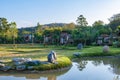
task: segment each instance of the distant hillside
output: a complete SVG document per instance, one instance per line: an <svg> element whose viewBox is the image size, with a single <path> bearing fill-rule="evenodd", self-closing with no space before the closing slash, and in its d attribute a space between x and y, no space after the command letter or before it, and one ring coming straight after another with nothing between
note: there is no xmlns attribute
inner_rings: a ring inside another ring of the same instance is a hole
<svg viewBox="0 0 120 80"><path fill-rule="evenodd" d="M43 26L55 27L59 26L62 27L66 25L66 23L49 23L51 24L46 24Z"/></svg>
<svg viewBox="0 0 120 80"><path fill-rule="evenodd" d="M27 27L23 28L19 28L18 30L20 35L22 32L22 31L35 32L36 28L37 27Z"/></svg>
<svg viewBox="0 0 120 80"><path fill-rule="evenodd" d="M66 25L66 23L51 23L49 24L45 24L42 26L54 27L58 27L58 26L62 27ZM36 30L36 26L32 27L26 27L17 29L19 30L19 34L20 33L24 30L26 31L33 32Z"/></svg>

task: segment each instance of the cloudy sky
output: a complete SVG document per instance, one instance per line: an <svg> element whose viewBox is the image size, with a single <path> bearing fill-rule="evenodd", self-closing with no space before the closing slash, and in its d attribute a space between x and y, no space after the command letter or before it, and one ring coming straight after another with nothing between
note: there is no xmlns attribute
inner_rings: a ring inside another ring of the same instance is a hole
<svg viewBox="0 0 120 80"><path fill-rule="evenodd" d="M62 23L68 23L72 22L76 23L76 20L78 16L82 14L87 20L89 24L90 25L94 23L94 21L99 20L101 20L107 23L109 22L108 19L109 18L113 15L119 13L120 13L120 0L0 0L0 17L6 17L9 22L14 21L17 23L17 27L24 27L35 26L37 23L38 21L40 24L55 23L55 22Z"/></svg>

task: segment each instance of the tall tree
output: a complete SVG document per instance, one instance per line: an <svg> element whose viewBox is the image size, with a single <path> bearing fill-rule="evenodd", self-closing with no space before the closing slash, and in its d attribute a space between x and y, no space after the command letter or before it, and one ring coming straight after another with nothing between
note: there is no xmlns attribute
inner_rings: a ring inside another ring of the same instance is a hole
<svg viewBox="0 0 120 80"><path fill-rule="evenodd" d="M86 27L88 24L88 22L87 22L85 17L82 15L80 15L77 19L76 21L80 28L81 27Z"/></svg>
<svg viewBox="0 0 120 80"><path fill-rule="evenodd" d="M41 25L38 23L37 22L36 30L35 34L40 35L42 35L43 30L42 29L42 25Z"/></svg>
<svg viewBox="0 0 120 80"><path fill-rule="evenodd" d="M37 26L37 30L41 30L42 28L42 24L41 26L39 22L38 21L36 28Z"/></svg>
<svg viewBox="0 0 120 80"><path fill-rule="evenodd" d="M119 27L120 23L120 13L118 14L116 14L109 18L110 23L109 24L109 25L113 31L114 33L116 30L118 25Z"/></svg>
<svg viewBox="0 0 120 80"><path fill-rule="evenodd" d="M100 27L104 26L104 22L100 20L96 21L91 25L94 27Z"/></svg>
<svg viewBox="0 0 120 80"><path fill-rule="evenodd" d="M0 35L3 39L4 37L4 44L7 38L7 35L10 35L8 34L9 32L9 27L10 29L8 22L6 18L0 18Z"/></svg>
<svg viewBox="0 0 120 80"><path fill-rule="evenodd" d="M11 37L13 41L13 44L15 44L15 37L16 39L18 35L18 31L17 26L15 22L11 22L10 25L10 29Z"/></svg>

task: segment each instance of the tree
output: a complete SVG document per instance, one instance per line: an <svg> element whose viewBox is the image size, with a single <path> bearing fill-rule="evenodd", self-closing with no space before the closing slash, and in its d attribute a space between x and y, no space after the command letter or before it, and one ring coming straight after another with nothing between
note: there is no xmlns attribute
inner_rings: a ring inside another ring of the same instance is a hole
<svg viewBox="0 0 120 80"><path fill-rule="evenodd" d="M18 30L16 26L17 26L15 22L11 22L10 25L10 29L11 37L13 41L14 46L15 44L15 38L17 38L18 34Z"/></svg>
<svg viewBox="0 0 120 80"><path fill-rule="evenodd" d="M64 27L65 30L71 30L75 29L75 24L73 23L68 23L70 24L66 24Z"/></svg>
<svg viewBox="0 0 120 80"><path fill-rule="evenodd" d="M117 27L116 32L119 37L120 35L120 25L118 26Z"/></svg>
<svg viewBox="0 0 120 80"><path fill-rule="evenodd" d="M0 18L0 36L5 40L3 40L5 44L6 38L7 40L7 35L9 35L9 27L10 29L8 22L6 18Z"/></svg>
<svg viewBox="0 0 120 80"><path fill-rule="evenodd" d="M35 34L39 36L41 36L43 32L42 28L42 24L41 26L38 22L37 24Z"/></svg>
<svg viewBox="0 0 120 80"><path fill-rule="evenodd" d="M118 25L119 27L120 23L120 13L118 14L116 14L109 18L110 23L109 24L109 25L113 31L114 33L116 30Z"/></svg>
<svg viewBox="0 0 120 80"><path fill-rule="evenodd" d="M88 24L88 22L87 22L85 17L82 15L80 15L77 19L76 21L80 28L81 27L86 27Z"/></svg>
<svg viewBox="0 0 120 80"><path fill-rule="evenodd" d="M36 27L35 34L35 41L41 43L43 40L43 33L42 24L41 26L38 22Z"/></svg>
<svg viewBox="0 0 120 80"><path fill-rule="evenodd" d="M36 27L38 31L42 29L42 24L41 26L39 22L38 22Z"/></svg>
<svg viewBox="0 0 120 80"><path fill-rule="evenodd" d="M97 28L100 27L104 26L104 22L100 20L96 21L92 24L92 26Z"/></svg>
<svg viewBox="0 0 120 80"><path fill-rule="evenodd" d="M0 18L0 37L4 40L2 42L6 43L6 41L14 40L13 41L14 45L15 43L15 38L16 38L18 34L17 33L18 31L16 27L16 23L14 22L8 23L7 19L5 18Z"/></svg>

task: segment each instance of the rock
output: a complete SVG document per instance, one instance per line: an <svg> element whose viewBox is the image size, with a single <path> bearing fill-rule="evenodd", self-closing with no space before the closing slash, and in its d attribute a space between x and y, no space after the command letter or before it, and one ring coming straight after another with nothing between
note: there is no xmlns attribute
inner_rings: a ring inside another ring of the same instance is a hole
<svg viewBox="0 0 120 80"><path fill-rule="evenodd" d="M26 62L27 65L34 66L41 64L42 63L38 60L34 60L32 61Z"/></svg>
<svg viewBox="0 0 120 80"><path fill-rule="evenodd" d="M77 52L72 55L75 57L80 57L80 54L82 53Z"/></svg>
<svg viewBox="0 0 120 80"><path fill-rule="evenodd" d="M48 57L48 62L53 63L57 60L56 53L53 51L52 51L49 53L47 59Z"/></svg>
<svg viewBox="0 0 120 80"><path fill-rule="evenodd" d="M7 71L11 69L11 66L5 66L0 69L3 71Z"/></svg>
<svg viewBox="0 0 120 80"><path fill-rule="evenodd" d="M28 66L27 69L30 70L34 69L34 67L32 66Z"/></svg>
<svg viewBox="0 0 120 80"><path fill-rule="evenodd" d="M77 49L82 49L83 47L82 43L80 43L77 45Z"/></svg>
<svg viewBox="0 0 120 80"><path fill-rule="evenodd" d="M41 64L51 64L47 61L42 61Z"/></svg>
<svg viewBox="0 0 120 80"><path fill-rule="evenodd" d="M24 64L24 62L14 62L14 66L15 64L16 66Z"/></svg>
<svg viewBox="0 0 120 80"><path fill-rule="evenodd" d="M3 63L5 61L1 60L0 59L0 63Z"/></svg>
<svg viewBox="0 0 120 80"><path fill-rule="evenodd" d="M1 63L0 62L0 67L5 67L5 64Z"/></svg>
<svg viewBox="0 0 120 80"><path fill-rule="evenodd" d="M30 58L13 58L12 61L15 62L25 62L32 61L32 59Z"/></svg>
<svg viewBox="0 0 120 80"><path fill-rule="evenodd" d="M32 59L30 58L14 58L11 60L15 63L14 64L18 66L19 65L21 65L27 62L32 61Z"/></svg>
<svg viewBox="0 0 120 80"><path fill-rule="evenodd" d="M21 71L21 70L25 70L26 69L26 65L18 65L20 66L16 66L16 70Z"/></svg>
<svg viewBox="0 0 120 80"><path fill-rule="evenodd" d="M103 48L103 52L106 53L110 52L109 51L109 46L105 45Z"/></svg>
<svg viewBox="0 0 120 80"><path fill-rule="evenodd" d="M32 59L30 58L25 58L26 63L27 62L32 61Z"/></svg>
<svg viewBox="0 0 120 80"><path fill-rule="evenodd" d="M15 62L20 62L24 60L24 58L13 58L12 61Z"/></svg>

